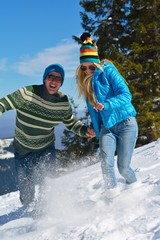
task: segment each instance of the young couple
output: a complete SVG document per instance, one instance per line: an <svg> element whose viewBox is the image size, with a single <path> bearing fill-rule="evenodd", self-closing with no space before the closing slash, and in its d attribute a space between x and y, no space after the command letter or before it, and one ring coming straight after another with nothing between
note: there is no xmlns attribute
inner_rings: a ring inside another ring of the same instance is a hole
<svg viewBox="0 0 160 240"><path fill-rule="evenodd" d="M0 100L0 114L15 108L16 112L16 124L14 140L14 150L16 167L18 178L20 197L22 203L26 208L35 200L35 186L37 182L41 185L47 173L48 174L54 175L55 171L55 166L54 127L63 122L69 130L89 140L96 136L99 140L100 156L101 164L105 187L105 193L107 199L117 196L120 192L117 183L114 167L115 162L114 157L117 150L117 165L119 172L125 180L127 185L133 185L137 180L134 171L130 166L131 160L138 134L138 128L136 118L136 112L131 102L132 96L123 78L114 65L108 60L102 65L99 58L97 46L92 40L89 33L83 33L81 36L82 44L80 51L80 64L77 69L76 76L79 95L85 97L93 128L86 126L80 121L73 116L72 109L67 96L59 91L65 79L65 73L63 67L59 64L52 64L46 67L43 76L43 84L24 87L8 95Z"/></svg>

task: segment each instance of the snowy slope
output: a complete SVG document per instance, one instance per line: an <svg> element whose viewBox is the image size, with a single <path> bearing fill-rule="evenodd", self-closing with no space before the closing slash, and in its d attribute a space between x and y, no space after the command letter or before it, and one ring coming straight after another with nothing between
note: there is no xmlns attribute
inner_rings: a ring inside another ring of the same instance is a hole
<svg viewBox="0 0 160 240"><path fill-rule="evenodd" d="M157 141L136 149L133 157L132 166L136 171L138 179L141 183L134 189L124 190L124 182L116 170L119 185L122 190L120 196L109 202L105 201L104 194L104 186L101 172L100 163L98 163L64 175L55 179L46 179L44 206L45 212L42 218L34 220L29 216L18 218L18 215L21 211L21 205L19 201L19 192L14 192L0 196L0 240L7 240L13 239L18 240L98 240L160 240L160 138Z"/></svg>

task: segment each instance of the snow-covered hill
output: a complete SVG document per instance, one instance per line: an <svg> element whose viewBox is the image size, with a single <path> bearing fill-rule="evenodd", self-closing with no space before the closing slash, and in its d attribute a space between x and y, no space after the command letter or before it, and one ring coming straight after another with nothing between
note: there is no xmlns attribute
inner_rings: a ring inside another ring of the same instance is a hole
<svg viewBox="0 0 160 240"><path fill-rule="evenodd" d="M0 196L0 240L9 240L13 239L20 240L98 240L160 240L160 138L157 141L135 149L132 166L136 171L138 179L141 183L135 189L123 190L124 184L123 180L120 175L116 172L119 184L122 190L120 196L109 202L105 201L103 190L104 186L99 162L95 164L64 175L55 179L46 179L44 208L45 210L43 217L35 220L28 216L21 218L17 218L21 210L21 205L19 201L19 191L13 192Z"/></svg>

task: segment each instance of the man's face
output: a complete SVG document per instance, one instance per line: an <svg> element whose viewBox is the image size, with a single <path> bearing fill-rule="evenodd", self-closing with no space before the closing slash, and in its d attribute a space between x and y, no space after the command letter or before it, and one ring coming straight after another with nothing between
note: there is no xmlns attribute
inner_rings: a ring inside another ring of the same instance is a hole
<svg viewBox="0 0 160 240"><path fill-rule="evenodd" d="M62 77L60 73L56 72L50 72L47 76L44 82L46 88L49 94L56 94L61 86L62 82Z"/></svg>

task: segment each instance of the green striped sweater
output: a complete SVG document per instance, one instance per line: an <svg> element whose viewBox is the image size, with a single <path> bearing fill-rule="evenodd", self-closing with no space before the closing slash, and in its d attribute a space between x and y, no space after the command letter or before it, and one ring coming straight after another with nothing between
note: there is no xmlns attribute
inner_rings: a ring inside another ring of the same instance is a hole
<svg viewBox="0 0 160 240"><path fill-rule="evenodd" d="M8 95L0 100L0 113L15 109L17 111L16 120L16 124L14 141L14 145L15 151L22 155L32 152L39 151L49 146L54 144L55 137L54 132L54 127L63 122L68 129L77 134L83 137L87 137L86 136L87 127L80 121L73 116L72 109L67 96L62 93L58 92L55 96L49 100L44 98L43 93L43 85L31 85L18 90L13 93Z"/></svg>

